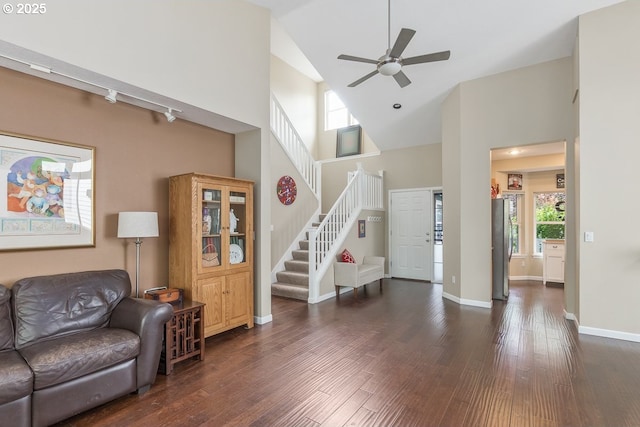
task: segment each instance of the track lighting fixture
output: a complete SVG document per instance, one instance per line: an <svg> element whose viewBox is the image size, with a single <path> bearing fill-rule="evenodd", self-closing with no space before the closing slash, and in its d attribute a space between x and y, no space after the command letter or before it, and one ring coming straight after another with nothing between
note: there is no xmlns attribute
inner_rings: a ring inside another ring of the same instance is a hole
<svg viewBox="0 0 640 427"><path fill-rule="evenodd" d="M67 74L41 65L33 64L25 60L5 55L0 52L0 58L11 60L27 66L32 70L39 71L43 73L56 75L98 88L107 91L106 100L111 103L117 103L117 95L124 95L124 102L140 106L139 104L130 102L130 99L134 99L143 103L169 110L164 114L169 122L173 122L176 118L173 114L174 111L180 113L184 112L182 110L174 108L168 106L131 93L119 92L113 89L109 89L101 84L96 83ZM152 108L146 107L154 111L158 112L158 108ZM98 91L92 91L92 93L98 94Z"/></svg>
<svg viewBox="0 0 640 427"><path fill-rule="evenodd" d="M168 108L168 111L164 113L165 117L166 117L168 122L171 123L177 118L172 114L172 109L170 108Z"/></svg>
<svg viewBox="0 0 640 427"><path fill-rule="evenodd" d="M111 103L116 103L117 101L117 97L118 93L117 91L112 89L108 89L108 93L105 97L106 100Z"/></svg>

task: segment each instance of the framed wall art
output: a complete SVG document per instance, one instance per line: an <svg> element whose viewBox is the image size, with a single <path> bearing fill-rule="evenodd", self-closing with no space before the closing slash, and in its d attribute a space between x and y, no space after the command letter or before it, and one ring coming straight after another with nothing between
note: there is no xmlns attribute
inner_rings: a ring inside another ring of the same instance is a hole
<svg viewBox="0 0 640 427"><path fill-rule="evenodd" d="M366 237L365 220L358 220L358 237L361 238L362 238Z"/></svg>
<svg viewBox="0 0 640 427"><path fill-rule="evenodd" d="M336 157L341 157L360 154L361 150L361 126L359 125L352 126L341 128L337 130L337 134Z"/></svg>
<svg viewBox="0 0 640 427"><path fill-rule="evenodd" d="M523 175L521 174L508 174L508 190L522 190L523 188Z"/></svg>
<svg viewBox="0 0 640 427"><path fill-rule="evenodd" d="M94 148L56 141L8 133L0 132L0 251L47 249L95 246L95 187Z"/></svg>
<svg viewBox="0 0 640 427"><path fill-rule="evenodd" d="M278 181L276 189L277 197L281 203L287 206L292 204L295 200L297 196L297 186L295 180L290 176L286 175L281 177Z"/></svg>

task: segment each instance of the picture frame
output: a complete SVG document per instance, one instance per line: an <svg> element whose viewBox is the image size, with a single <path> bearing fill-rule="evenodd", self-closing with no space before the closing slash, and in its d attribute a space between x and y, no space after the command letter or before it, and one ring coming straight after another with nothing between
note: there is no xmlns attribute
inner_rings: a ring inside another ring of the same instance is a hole
<svg viewBox="0 0 640 427"><path fill-rule="evenodd" d="M508 173L508 190L522 190L523 188L523 175L521 174L514 174L510 173L509 175Z"/></svg>
<svg viewBox="0 0 640 427"><path fill-rule="evenodd" d="M364 238L366 237L365 220L358 220L358 238Z"/></svg>
<svg viewBox="0 0 640 427"><path fill-rule="evenodd" d="M342 128L337 130L337 134L336 157L342 157L360 154L361 152L361 144L362 132L360 124Z"/></svg>
<svg viewBox="0 0 640 427"><path fill-rule="evenodd" d="M0 131L0 251L34 250L85 247L95 247L95 148L58 141Z"/></svg>

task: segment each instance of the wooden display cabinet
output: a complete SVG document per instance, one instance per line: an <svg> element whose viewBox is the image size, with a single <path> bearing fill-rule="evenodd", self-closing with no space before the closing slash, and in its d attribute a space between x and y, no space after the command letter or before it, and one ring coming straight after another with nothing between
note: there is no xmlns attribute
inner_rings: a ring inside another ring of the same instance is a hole
<svg viewBox="0 0 640 427"><path fill-rule="evenodd" d="M243 325L254 327L253 312L253 242L254 238L253 219L253 181L191 173L170 177L170 221L169 276L171 286L184 289L185 298L205 302L204 333L206 337Z"/></svg>

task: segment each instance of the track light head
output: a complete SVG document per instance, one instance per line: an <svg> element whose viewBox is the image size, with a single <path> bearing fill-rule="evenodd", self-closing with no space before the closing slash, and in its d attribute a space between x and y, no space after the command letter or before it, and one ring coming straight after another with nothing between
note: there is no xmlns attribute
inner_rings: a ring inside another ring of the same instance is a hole
<svg viewBox="0 0 640 427"><path fill-rule="evenodd" d="M117 97L118 93L117 91L112 89L108 89L108 93L105 97L106 100L111 103L116 103L117 101Z"/></svg>
<svg viewBox="0 0 640 427"><path fill-rule="evenodd" d="M167 112L164 113L164 114L166 118L169 123L171 123L177 118L172 114L172 110L170 107Z"/></svg>

